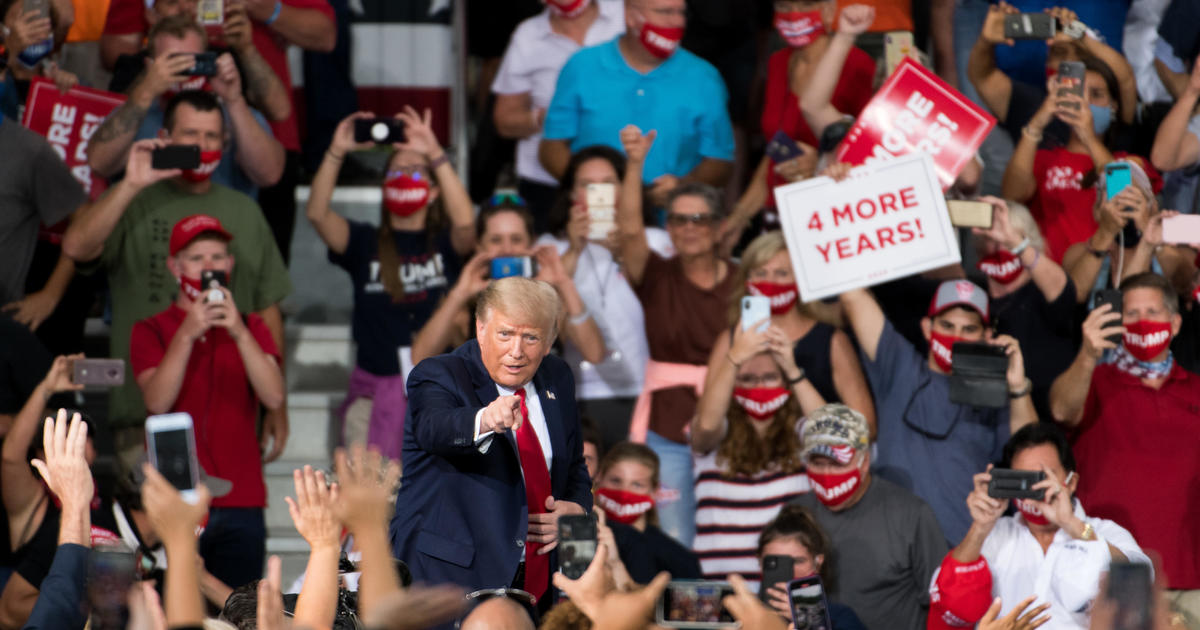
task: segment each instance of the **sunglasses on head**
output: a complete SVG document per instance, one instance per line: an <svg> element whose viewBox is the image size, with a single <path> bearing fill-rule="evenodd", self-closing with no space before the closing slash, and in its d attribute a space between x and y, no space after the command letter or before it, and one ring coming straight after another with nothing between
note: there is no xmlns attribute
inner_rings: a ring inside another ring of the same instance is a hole
<svg viewBox="0 0 1200 630"><path fill-rule="evenodd" d="M456 622L455 627L460 627L462 622L474 608L483 602L496 597L501 597L514 600L523 607L532 619L536 619L536 598L529 592L514 588L502 587L491 589L481 589L467 594L464 598L469 606L467 612Z"/></svg>
<svg viewBox="0 0 1200 630"><path fill-rule="evenodd" d="M690 224L702 227L712 225L716 219L715 215L711 213L706 213L686 214L669 212L666 216L666 225L679 227Z"/></svg>
<svg viewBox="0 0 1200 630"><path fill-rule="evenodd" d="M494 207L504 205L526 207L527 203L521 196L515 193L505 192L494 193L487 204Z"/></svg>

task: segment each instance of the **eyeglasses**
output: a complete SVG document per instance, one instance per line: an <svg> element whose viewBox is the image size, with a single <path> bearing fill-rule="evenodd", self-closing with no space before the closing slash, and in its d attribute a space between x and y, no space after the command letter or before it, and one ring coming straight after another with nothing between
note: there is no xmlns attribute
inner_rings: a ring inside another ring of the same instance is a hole
<svg viewBox="0 0 1200 630"><path fill-rule="evenodd" d="M753 375L754 374L738 375L736 378L737 385L741 387L770 386L777 386L781 384L783 380L781 375L777 373L769 373L771 374Z"/></svg>
<svg viewBox="0 0 1200 630"><path fill-rule="evenodd" d="M526 201L518 194L509 192L497 192L488 200L488 205L494 207L507 205L512 206L527 207Z"/></svg>
<svg viewBox="0 0 1200 630"><path fill-rule="evenodd" d="M711 226L716 220L716 216L711 213L683 214L669 212L666 216L666 222L668 226L680 227L689 224L695 225L701 227Z"/></svg>
<svg viewBox="0 0 1200 630"><path fill-rule="evenodd" d="M511 599L522 605L532 619L536 619L536 598L529 592L513 588L502 587L491 589L481 589L467 594L464 598L471 607L455 624L456 628L460 627L463 619L469 614L469 610L489 599L496 597L502 597Z"/></svg>

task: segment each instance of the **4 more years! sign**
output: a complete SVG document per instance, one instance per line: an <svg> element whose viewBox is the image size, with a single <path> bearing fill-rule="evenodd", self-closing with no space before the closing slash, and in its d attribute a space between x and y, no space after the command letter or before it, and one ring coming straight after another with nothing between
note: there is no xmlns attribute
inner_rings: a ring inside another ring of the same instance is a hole
<svg viewBox="0 0 1200 630"><path fill-rule="evenodd" d="M776 188L774 192L801 299L807 302L837 295L850 289L873 285L961 261L959 251L932 158L920 153L896 158L876 165L854 169L846 180L837 182L827 177L820 177Z"/></svg>
<svg viewBox="0 0 1200 630"><path fill-rule="evenodd" d="M88 88L74 87L64 93L60 92L52 81L42 78L35 78L31 84L22 123L25 127L45 137L51 146L66 163L73 176L78 180L91 199L96 199L108 184L105 179L93 175L87 160L87 150L88 142L105 118L125 101L125 96Z"/></svg>

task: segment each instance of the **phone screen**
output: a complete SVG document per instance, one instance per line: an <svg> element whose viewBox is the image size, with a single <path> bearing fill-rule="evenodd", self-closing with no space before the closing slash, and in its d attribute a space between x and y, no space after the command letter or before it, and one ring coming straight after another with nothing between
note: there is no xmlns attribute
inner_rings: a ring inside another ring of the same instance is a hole
<svg viewBox="0 0 1200 630"><path fill-rule="evenodd" d="M832 630L822 585L818 577L793 581L790 587L790 595L793 619L795 630Z"/></svg>
<svg viewBox="0 0 1200 630"><path fill-rule="evenodd" d="M189 451L189 437L187 428L181 428L154 432L154 446L157 470L176 488L182 490L189 490L194 487L193 474L191 467L191 457Z"/></svg>
<svg viewBox="0 0 1200 630"><path fill-rule="evenodd" d="M87 587L87 596L91 611L91 628L98 630L125 630L129 620L127 597L135 579L136 558L133 552L118 548L92 549L89 555Z"/></svg>
<svg viewBox="0 0 1200 630"><path fill-rule="evenodd" d="M560 569L568 578L577 579L585 572L595 553L597 544L597 526L592 516L584 515L568 515L560 518L558 522L559 546L559 561Z"/></svg>
<svg viewBox="0 0 1200 630"><path fill-rule="evenodd" d="M732 616L724 608L721 601L724 596L732 594L733 590L728 584L715 582L672 582L664 593L663 610L665 621L679 623L728 624L734 623Z"/></svg>

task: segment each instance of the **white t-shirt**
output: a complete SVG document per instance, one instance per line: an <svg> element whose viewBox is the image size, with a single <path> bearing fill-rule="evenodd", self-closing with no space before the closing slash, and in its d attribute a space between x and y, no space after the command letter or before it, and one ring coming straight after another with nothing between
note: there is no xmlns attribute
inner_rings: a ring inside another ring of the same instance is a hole
<svg viewBox="0 0 1200 630"><path fill-rule="evenodd" d="M1098 593L1100 574L1108 570L1111 559L1109 544L1119 549L1131 562L1151 563L1128 531L1112 521L1087 517L1077 501L1074 514L1083 521L1092 525L1097 538L1092 541L1076 540L1060 529L1045 554L1020 514L1000 518L984 542L981 552L987 561L993 577L993 595L1002 598L1001 616L1005 615L1017 604L1033 594L1038 596L1032 608L1048 602L1050 619L1040 630L1085 630L1089 625L1091 603Z"/></svg>
<svg viewBox="0 0 1200 630"><path fill-rule="evenodd" d="M559 73L571 55L582 47L569 37L556 33L551 28L548 9L521 22L514 32L492 85L492 91L498 94L530 94L533 107L547 109L552 99ZM584 46L591 46L609 41L624 32L624 0L594 0L599 8L599 13L585 35ZM518 141L516 152L516 170L518 177L550 185L556 185L556 179L543 168L538 160L538 146L543 136L540 132Z"/></svg>
<svg viewBox="0 0 1200 630"><path fill-rule="evenodd" d="M649 353L644 324L644 313L640 302L609 250L595 243L589 243L579 257L573 278L581 298L601 332L608 354L603 362L594 364L584 360L575 345L564 341L564 358L575 373L578 399L599 399L636 396L641 392L645 368ZM673 257L674 249L665 230L652 227L645 229L649 248L663 257ZM560 253L567 251L568 241L546 234L539 238L538 245L554 244Z"/></svg>

